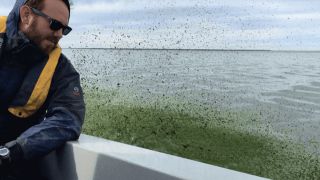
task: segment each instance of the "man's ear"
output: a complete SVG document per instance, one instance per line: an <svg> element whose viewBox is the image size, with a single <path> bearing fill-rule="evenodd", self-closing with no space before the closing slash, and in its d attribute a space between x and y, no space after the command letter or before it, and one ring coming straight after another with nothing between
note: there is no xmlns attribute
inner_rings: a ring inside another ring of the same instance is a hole
<svg viewBox="0 0 320 180"><path fill-rule="evenodd" d="M20 23L21 21L22 25L26 25L29 26L27 25L31 24L32 19L33 21L33 16L31 15L31 11L29 7L25 5L23 5L20 9Z"/></svg>

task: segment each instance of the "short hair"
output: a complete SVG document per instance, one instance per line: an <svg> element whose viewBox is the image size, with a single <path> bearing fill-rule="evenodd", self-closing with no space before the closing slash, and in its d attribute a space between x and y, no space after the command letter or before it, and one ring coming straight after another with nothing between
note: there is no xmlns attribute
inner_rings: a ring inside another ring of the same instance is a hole
<svg viewBox="0 0 320 180"><path fill-rule="evenodd" d="M26 0L25 5L27 5L31 7L35 8L39 10L42 10L43 8L43 1L45 0ZM70 13L70 5L69 0L62 0L65 4L67 7L69 11L69 15Z"/></svg>

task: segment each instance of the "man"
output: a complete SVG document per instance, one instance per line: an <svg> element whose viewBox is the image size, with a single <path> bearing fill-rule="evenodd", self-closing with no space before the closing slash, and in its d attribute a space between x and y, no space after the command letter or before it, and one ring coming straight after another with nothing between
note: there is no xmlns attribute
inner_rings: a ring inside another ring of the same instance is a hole
<svg viewBox="0 0 320 180"><path fill-rule="evenodd" d="M67 35L72 29L68 26L70 11L70 6L68 0L17 0L15 5L8 17L0 17L0 146L0 166L0 175L5 179L37 179L37 170L36 164L38 159L59 147L69 140L75 140L79 137L84 118L85 109L82 91L80 84L79 75L73 67L68 59L61 53L61 48L57 45L63 35Z"/></svg>

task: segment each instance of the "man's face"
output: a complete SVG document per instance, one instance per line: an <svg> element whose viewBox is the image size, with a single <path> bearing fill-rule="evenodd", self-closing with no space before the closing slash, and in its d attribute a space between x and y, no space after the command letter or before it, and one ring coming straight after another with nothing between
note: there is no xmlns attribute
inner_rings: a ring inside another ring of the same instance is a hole
<svg viewBox="0 0 320 180"><path fill-rule="evenodd" d="M47 54L51 54L50 53L57 45L59 41L62 37L62 29L55 31L50 28L50 23L47 18L40 16L39 16L35 14L29 9L31 13L31 16L33 16L32 20L30 20L30 24L26 27L24 32L26 36L38 46L41 50ZM44 0L44 8L40 11L42 12L54 19L60 21L63 25L67 25L68 23L69 12L67 7L62 0Z"/></svg>

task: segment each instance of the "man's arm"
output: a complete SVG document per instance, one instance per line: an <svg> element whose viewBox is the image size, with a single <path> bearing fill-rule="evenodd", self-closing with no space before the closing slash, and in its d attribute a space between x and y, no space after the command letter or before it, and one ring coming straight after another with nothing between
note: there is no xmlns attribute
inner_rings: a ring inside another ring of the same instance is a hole
<svg viewBox="0 0 320 180"><path fill-rule="evenodd" d="M57 67L55 81L53 84L53 91L48 100L48 108L44 120L40 123L31 127L24 132L14 142L6 143L10 150L10 151L17 152L17 155L13 154L11 155L13 160L18 160L22 158L28 160L43 156L62 145L67 141L72 140L76 140L80 135L85 113L85 107L83 97L83 93L81 88L79 75L67 60Z"/></svg>

